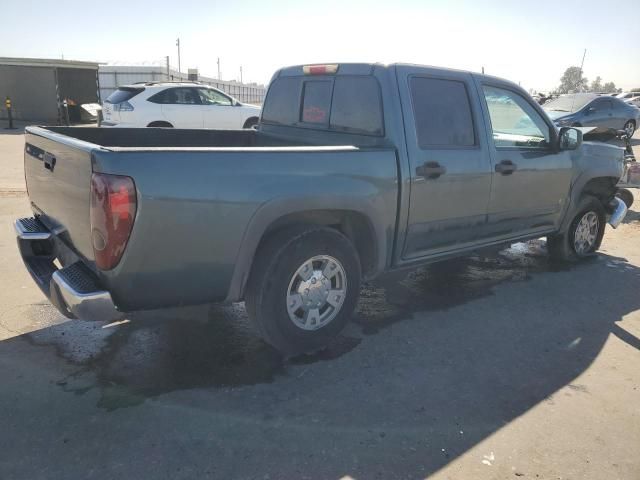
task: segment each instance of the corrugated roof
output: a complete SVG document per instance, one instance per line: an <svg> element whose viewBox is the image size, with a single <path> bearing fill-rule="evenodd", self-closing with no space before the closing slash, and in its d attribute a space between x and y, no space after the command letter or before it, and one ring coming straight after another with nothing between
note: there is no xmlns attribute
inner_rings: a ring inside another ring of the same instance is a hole
<svg viewBox="0 0 640 480"><path fill-rule="evenodd" d="M52 59L26 58L0 57L0 65L28 66L33 67L53 67L74 68L93 69L97 69L99 65L99 62L93 62L72 60Z"/></svg>

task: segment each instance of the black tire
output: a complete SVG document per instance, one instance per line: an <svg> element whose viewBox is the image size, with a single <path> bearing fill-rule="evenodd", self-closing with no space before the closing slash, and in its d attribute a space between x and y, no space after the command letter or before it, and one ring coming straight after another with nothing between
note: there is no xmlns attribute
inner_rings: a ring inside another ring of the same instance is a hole
<svg viewBox="0 0 640 480"><path fill-rule="evenodd" d="M345 327L358 301L361 277L360 262L357 252L349 239L335 229L317 226L307 226L301 225L280 231L269 237L258 250L246 290L245 299L246 307L249 317L264 340L286 356L293 356L304 353L310 353L323 349ZM296 325L289 315L287 308L288 288L298 269L310 259L319 255L328 255L339 261L346 276L346 290L344 298L335 317L326 324L315 330L306 330Z"/></svg>
<svg viewBox="0 0 640 480"><path fill-rule="evenodd" d="M243 128L246 129L250 129L255 127L256 126L257 126L259 119L256 117L251 117L245 121Z"/></svg>
<svg viewBox="0 0 640 480"><path fill-rule="evenodd" d="M636 126L636 125L635 121L631 120L630 120L625 123L625 124L623 128L629 137L630 138L632 137L635 132Z"/></svg>
<svg viewBox="0 0 640 480"><path fill-rule="evenodd" d="M155 121L148 124L147 127L166 128L173 128L173 126L171 123L164 121Z"/></svg>
<svg viewBox="0 0 640 480"><path fill-rule="evenodd" d="M633 205L634 199L633 193L630 190L626 189L619 189L616 194L616 197L620 198L626 205L628 209L629 208Z"/></svg>
<svg viewBox="0 0 640 480"><path fill-rule="evenodd" d="M583 195L576 208L568 228L565 232L547 237L547 248L550 256L553 260L562 261L574 261L592 256L600 247L605 230L606 224L606 213L601 201L590 195ZM594 212L598 220L597 231L594 243L586 251L582 252L577 251L575 245L576 230L581 220L590 212Z"/></svg>

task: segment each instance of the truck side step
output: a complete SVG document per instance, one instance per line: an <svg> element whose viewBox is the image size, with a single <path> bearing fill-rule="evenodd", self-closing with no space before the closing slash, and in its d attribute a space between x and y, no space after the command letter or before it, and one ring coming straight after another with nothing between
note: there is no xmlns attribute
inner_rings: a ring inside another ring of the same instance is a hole
<svg viewBox="0 0 640 480"><path fill-rule="evenodd" d="M15 228L19 238L25 240L46 240L50 239L51 235L50 231L35 217L26 217L15 220Z"/></svg>

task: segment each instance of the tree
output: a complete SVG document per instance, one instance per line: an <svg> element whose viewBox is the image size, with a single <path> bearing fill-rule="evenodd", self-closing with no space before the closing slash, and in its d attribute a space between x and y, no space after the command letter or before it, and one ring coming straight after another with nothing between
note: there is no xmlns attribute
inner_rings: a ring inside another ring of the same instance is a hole
<svg viewBox="0 0 640 480"><path fill-rule="evenodd" d="M588 83L587 78L583 76L581 68L576 66L571 66L566 69L561 79L561 83L557 91L562 94L564 93L577 92L583 91L587 87Z"/></svg>
<svg viewBox="0 0 640 480"><path fill-rule="evenodd" d="M616 87L614 82L606 82L603 87L603 91L606 93L614 93L618 91Z"/></svg>
<svg viewBox="0 0 640 480"><path fill-rule="evenodd" d="M602 79L600 76L597 76L595 80L591 83L590 91L593 92L600 92L603 90Z"/></svg>

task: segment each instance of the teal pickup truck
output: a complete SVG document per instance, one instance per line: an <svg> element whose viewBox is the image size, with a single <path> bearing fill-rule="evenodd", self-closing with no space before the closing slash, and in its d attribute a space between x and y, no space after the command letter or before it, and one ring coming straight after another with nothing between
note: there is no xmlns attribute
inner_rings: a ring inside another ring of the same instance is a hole
<svg viewBox="0 0 640 480"><path fill-rule="evenodd" d="M583 141L580 130L556 126L524 90L505 80L469 72L404 64L332 64L283 67L272 78L257 130L114 129L58 127L30 127L26 129L25 176L34 217L16 220L19 248L29 272L53 304L70 318L112 320L137 310L206 303L245 301L248 314L265 340L287 355L322 349L345 325L358 301L360 282L388 271L464 255L476 249L546 236L549 253L557 259L576 259L593 254L600 245L607 221L615 228L626 214L626 205L615 196L616 185L623 172L623 149Z"/></svg>

